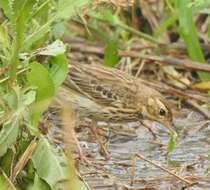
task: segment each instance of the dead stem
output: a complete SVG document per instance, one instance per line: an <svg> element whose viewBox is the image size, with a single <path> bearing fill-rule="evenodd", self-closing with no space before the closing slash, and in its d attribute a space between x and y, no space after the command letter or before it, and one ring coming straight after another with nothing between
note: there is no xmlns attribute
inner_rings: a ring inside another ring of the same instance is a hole
<svg viewBox="0 0 210 190"><path fill-rule="evenodd" d="M190 186L195 184L194 182L187 180L184 178L176 174L163 166L160 165L149 159L138 153L139 154L135 154L135 158L136 157L145 161L157 167L171 175L180 180L186 183Z"/></svg>
<svg viewBox="0 0 210 190"><path fill-rule="evenodd" d="M37 137L35 137L31 142L25 151L22 155L14 168L14 169L10 177L10 179L13 183L14 182L16 178L20 171L24 168L34 151L37 145Z"/></svg>
<svg viewBox="0 0 210 190"><path fill-rule="evenodd" d="M205 116L205 118L210 120L210 115L208 111L200 106L199 104L198 106L198 103L192 100L189 99L185 101L187 102L187 103L193 107L203 115Z"/></svg>

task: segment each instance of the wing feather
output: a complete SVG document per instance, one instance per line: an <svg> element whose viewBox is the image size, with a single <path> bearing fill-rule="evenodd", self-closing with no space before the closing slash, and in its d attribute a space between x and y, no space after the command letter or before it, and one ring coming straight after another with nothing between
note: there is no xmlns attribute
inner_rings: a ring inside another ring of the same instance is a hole
<svg viewBox="0 0 210 190"><path fill-rule="evenodd" d="M129 98L130 99L134 99L130 97L136 95L137 89L137 85L135 85L134 78L130 76L124 72L117 69L111 69L97 64L97 66L93 64L89 65L90 64L70 64L70 70L69 75L65 83L65 85L78 92L82 95L86 96L99 104L110 106L119 106L126 107L127 105L125 99Z"/></svg>

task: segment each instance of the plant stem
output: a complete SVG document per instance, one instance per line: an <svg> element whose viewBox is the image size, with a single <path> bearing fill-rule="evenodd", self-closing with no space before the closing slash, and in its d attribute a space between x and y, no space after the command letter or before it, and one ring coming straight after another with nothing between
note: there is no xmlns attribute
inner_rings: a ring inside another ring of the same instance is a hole
<svg viewBox="0 0 210 190"><path fill-rule="evenodd" d="M102 18L95 15L89 14L89 16L98 20L102 22L104 22L110 25L111 26L115 27L119 27L123 29L128 31L129 32L134 34L139 37L151 42L159 45L165 45L159 41L155 38L145 33L139 31L133 28L126 25L127 24L119 23L112 23Z"/></svg>
<svg viewBox="0 0 210 190"><path fill-rule="evenodd" d="M12 51L10 63L11 66L10 71L10 78L12 83L16 81L17 76L16 75L17 69L19 62L18 56L19 54L20 44L20 40L18 38L18 34L14 40L13 39Z"/></svg>
<svg viewBox="0 0 210 190"><path fill-rule="evenodd" d="M19 54L21 47L22 41L23 41L25 26L25 20L22 14L17 18L15 26L15 30L16 34L13 40L11 53L10 66L10 75L11 83L16 83L17 75L17 68L19 64Z"/></svg>

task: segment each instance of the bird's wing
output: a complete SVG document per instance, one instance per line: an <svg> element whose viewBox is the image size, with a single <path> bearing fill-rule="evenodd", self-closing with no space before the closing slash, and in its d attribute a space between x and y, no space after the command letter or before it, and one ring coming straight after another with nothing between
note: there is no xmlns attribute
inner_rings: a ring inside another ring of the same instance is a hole
<svg viewBox="0 0 210 190"><path fill-rule="evenodd" d="M128 100L132 100L135 95L137 90L137 86L134 82L134 78L130 76L122 71L115 69L102 66L101 65L71 64L70 69L69 75L66 81L65 80L65 85L74 90L80 93L81 95L86 96L99 104L110 106L119 106L128 107Z"/></svg>

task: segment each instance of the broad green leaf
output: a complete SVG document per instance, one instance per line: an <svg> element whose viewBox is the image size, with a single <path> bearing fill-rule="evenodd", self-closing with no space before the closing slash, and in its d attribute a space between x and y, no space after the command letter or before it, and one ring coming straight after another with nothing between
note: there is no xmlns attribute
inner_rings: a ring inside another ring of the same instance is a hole
<svg viewBox="0 0 210 190"><path fill-rule="evenodd" d="M57 39L62 38L64 34L69 32L67 28L65 26L65 22L59 22L55 24L52 29L52 33L55 39Z"/></svg>
<svg viewBox="0 0 210 190"><path fill-rule="evenodd" d="M190 1L188 4L188 7L191 8L192 8L197 12L208 7L210 5L210 1L208 0L192 0L194 1Z"/></svg>
<svg viewBox="0 0 210 190"><path fill-rule="evenodd" d="M11 0L0 0L0 8L2 8L4 12L5 15L10 19L11 19L13 13L10 5L12 4L10 4Z"/></svg>
<svg viewBox="0 0 210 190"><path fill-rule="evenodd" d="M206 14L210 15L210 9L209 8L205 8L202 10L201 11L202 14Z"/></svg>
<svg viewBox="0 0 210 190"><path fill-rule="evenodd" d="M51 76L53 80L55 88L56 89L62 84L66 77L68 73L68 64L69 64L67 59L66 59L65 55L58 55L60 56L52 57L50 60L51 65L52 65L50 69L49 70Z"/></svg>
<svg viewBox="0 0 210 190"><path fill-rule="evenodd" d="M0 157L3 156L12 145L13 144L15 143L18 133L19 129L19 121L18 117L14 116L11 120L4 124L0 132Z"/></svg>
<svg viewBox="0 0 210 190"><path fill-rule="evenodd" d="M120 24L123 22L121 21L120 21L118 17L112 13L109 9L107 9L101 13L100 16L102 19L106 21L112 25L115 25Z"/></svg>
<svg viewBox="0 0 210 190"><path fill-rule="evenodd" d="M8 149L6 153L7 154L3 154L5 155L1 157L1 160L0 165L1 169L5 172L7 176L9 176L11 172L11 165L13 161L15 153L11 150L13 149Z"/></svg>
<svg viewBox="0 0 210 190"><path fill-rule="evenodd" d="M54 94L54 86L53 81L47 69L42 65L36 62L30 64L30 70L27 74L27 78L29 85L37 88L36 91L36 102L43 100L50 99Z"/></svg>
<svg viewBox="0 0 210 190"><path fill-rule="evenodd" d="M68 19L69 19L76 14L77 14L80 9L91 2L91 0L76 0L78 1L70 0L59 0L58 2L57 11L54 15L53 13L51 17L45 24L41 25L39 29L28 36L26 38L23 43L23 47L24 49L28 49L36 42L49 32L51 29L52 24L61 19L67 20Z"/></svg>
<svg viewBox="0 0 210 190"><path fill-rule="evenodd" d="M3 96L3 100L5 101L10 109L14 110L18 108L18 98L16 93L14 89L11 89L8 93Z"/></svg>
<svg viewBox="0 0 210 190"><path fill-rule="evenodd" d="M34 2L34 0L13 0L9 2L12 10L12 16L10 20L11 21L11 25L13 29L14 35L12 42L11 52L11 56L9 62L11 68L10 69L10 76L12 81L15 81L17 76L17 69L20 62L19 58L19 54L23 46L22 45L24 38L26 25L33 11L32 11L34 7L37 3L39 1Z"/></svg>
<svg viewBox="0 0 210 190"><path fill-rule="evenodd" d="M41 25L45 23L46 23L49 18L49 16L52 16L48 13L51 13L52 9L51 4L50 6L51 0L39 0L39 3L36 8L33 12L32 15L33 19L37 19L35 20L40 22L38 23Z"/></svg>
<svg viewBox="0 0 210 190"><path fill-rule="evenodd" d="M44 182L41 178L40 179L36 173L35 175L34 182L33 186L28 189L31 190L50 190L50 188L48 184L46 184L45 180Z"/></svg>
<svg viewBox="0 0 210 190"><path fill-rule="evenodd" d="M30 0L13 0L11 1L10 2L10 6L12 7L12 11L14 12L13 16L15 20L13 21L17 21L21 19L23 20L19 22L23 22L28 23L26 22L30 19L33 12L34 7L36 7L38 3L38 1Z"/></svg>
<svg viewBox="0 0 210 190"><path fill-rule="evenodd" d="M31 126L37 127L38 122L42 113L42 112L46 110L55 92L55 89L53 81L47 69L42 65L38 63L34 62L35 63L30 64L30 71L26 74L28 82L29 85L35 87L36 89L36 99L34 103L30 106L31 112Z"/></svg>
<svg viewBox="0 0 210 190"><path fill-rule="evenodd" d="M62 54L64 54L66 50L66 45L63 44L65 43L61 42L63 41L57 40L55 41L51 44L50 44L44 48L43 48L36 54L41 55L56 56Z"/></svg>
<svg viewBox="0 0 210 190"><path fill-rule="evenodd" d="M38 1L30 0L11 0L9 3L9 7L11 8L12 14L10 21L12 22L12 26L15 33L16 34L14 40L15 47L15 51L19 51L19 50L22 46L22 42L24 38L24 34L27 22L30 20L33 10L33 8L37 6Z"/></svg>
<svg viewBox="0 0 210 190"><path fill-rule="evenodd" d="M168 153L172 152L175 147L177 142L177 138L178 136L176 132L174 132L170 134L170 139L168 143L167 149L167 153Z"/></svg>
<svg viewBox="0 0 210 190"><path fill-rule="evenodd" d="M78 1L72 0L59 0L58 3L58 8L56 17L59 19L63 19L65 20L69 19L73 16L81 12L78 12L85 6L86 6L93 1L89 0L76 0Z"/></svg>
<svg viewBox="0 0 210 190"><path fill-rule="evenodd" d="M16 189L14 185L7 176L4 172L4 171L0 169L0 190L16 190Z"/></svg>
<svg viewBox="0 0 210 190"><path fill-rule="evenodd" d="M70 167L68 166L68 162L63 150L58 147L57 148L50 144L49 143L47 139L43 137L41 137L38 145L37 148L31 158L38 177L43 180L50 186L52 190L64 190L68 189L83 190L90 190L90 189L86 183L80 179L75 175L75 171L70 171ZM73 183L70 183L69 180L73 180ZM40 185L40 180L39 183Z"/></svg>
<svg viewBox="0 0 210 190"><path fill-rule="evenodd" d="M26 106L31 104L31 103L35 101L36 97L36 92L33 90L28 91L27 93L23 94L22 101L23 105Z"/></svg>
<svg viewBox="0 0 210 190"><path fill-rule="evenodd" d="M55 190L59 183L64 182L68 180L68 168L67 161L63 152L58 152L58 149L57 149L50 145L48 141L43 137L42 137L39 142L37 148L32 156L32 161L39 177L47 182L52 189Z"/></svg>
<svg viewBox="0 0 210 190"><path fill-rule="evenodd" d="M177 11L179 22L179 32L181 37L184 41L187 47L188 53L192 60L202 62L200 63L205 63L205 59L202 51L200 46L198 37L196 27L193 20L193 13L192 9L189 5L190 0L177 0ZM203 80L205 81L210 79L210 74L208 73L202 72L198 72L199 77Z"/></svg>
<svg viewBox="0 0 210 190"><path fill-rule="evenodd" d="M107 66L113 67L118 61L119 60L118 53L118 40L119 36L117 32L113 34L113 35L107 43L107 45L105 51L104 64Z"/></svg>
<svg viewBox="0 0 210 190"><path fill-rule="evenodd" d="M50 31L52 23L54 22L55 18L54 16L52 19L48 20L48 22L47 22L41 26L40 27L39 29L28 36L27 36L23 42L23 49L29 49L33 44L39 40Z"/></svg>

